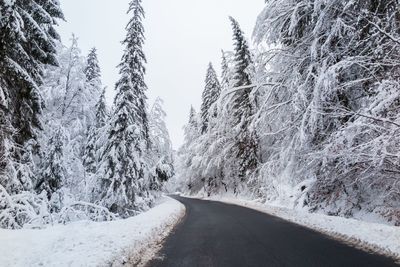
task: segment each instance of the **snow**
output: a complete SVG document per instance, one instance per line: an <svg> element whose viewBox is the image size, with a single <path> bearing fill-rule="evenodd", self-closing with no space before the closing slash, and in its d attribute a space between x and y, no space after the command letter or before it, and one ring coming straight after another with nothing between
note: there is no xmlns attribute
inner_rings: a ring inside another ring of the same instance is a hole
<svg viewBox="0 0 400 267"><path fill-rule="evenodd" d="M306 211L287 208L282 206L275 206L262 203L256 200L249 200L237 198L234 196L224 195L226 196L214 196L207 199L233 204L250 208L275 216L282 218L286 220L324 233L335 239L338 239L358 248L364 250L386 255L396 259L400 261L400 227L392 226L378 223L368 222L352 219L315 213L310 213Z"/></svg>
<svg viewBox="0 0 400 267"><path fill-rule="evenodd" d="M148 257L152 256L157 244L165 237L185 213L184 206L173 199L164 197L156 207L137 216L124 220L100 223L85 221L64 225L59 225L40 230L25 229L21 230L0 230L0 266L74 266L119 266L128 262L136 266L139 261L145 261L143 252L146 250Z"/></svg>

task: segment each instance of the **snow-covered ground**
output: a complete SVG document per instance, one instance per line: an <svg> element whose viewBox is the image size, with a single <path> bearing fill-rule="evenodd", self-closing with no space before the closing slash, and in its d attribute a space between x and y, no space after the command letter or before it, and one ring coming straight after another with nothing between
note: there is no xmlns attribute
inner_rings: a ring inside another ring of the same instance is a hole
<svg viewBox="0 0 400 267"><path fill-rule="evenodd" d="M146 259L151 258L156 251L159 243L172 229L184 214L185 210L184 206L173 199L164 197L157 206L150 210L137 216L124 220L98 223L94 222L79 222L66 225L59 225L40 230L25 229L21 230L0 230L0 266L88 266L120 266L126 263L136 266L144 263Z"/></svg>
<svg viewBox="0 0 400 267"><path fill-rule="evenodd" d="M349 244L368 251L372 251L392 257L400 261L400 227L392 226L378 223L368 222L340 217L308 212L303 210L290 209L285 207L268 205L261 203L256 200L246 200L227 195L228 196L217 196L205 199L213 200L242 206L258 210L304 226L324 233L336 239L339 239Z"/></svg>

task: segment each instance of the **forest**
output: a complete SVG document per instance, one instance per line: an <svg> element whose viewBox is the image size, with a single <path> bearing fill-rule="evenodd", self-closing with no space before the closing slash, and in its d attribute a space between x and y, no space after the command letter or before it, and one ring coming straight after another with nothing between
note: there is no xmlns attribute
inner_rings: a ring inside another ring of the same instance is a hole
<svg viewBox="0 0 400 267"><path fill-rule="evenodd" d="M232 17L225 19L232 27L232 48L223 48L220 62L213 62L204 68L206 74L200 110L192 108L188 116L184 143L176 152L172 147L166 123L162 98L148 104L146 80L145 31L143 22L145 14L141 0L131 0L128 9L130 19L123 42L124 52L118 67L119 79L115 84L115 98L109 106L104 95L107 89L103 84L96 47L84 56L74 35L68 44L62 43L56 27L65 18L58 0L0 0L0 227L9 229L36 228L82 220L110 221L137 215L152 208L163 193L179 192L194 196L233 195L324 214L362 219L366 216L375 216L392 225L400 225L400 5L398 0L267 0L257 19L253 33L243 33L239 21ZM217 73L216 64L220 64L223 73Z"/></svg>
<svg viewBox="0 0 400 267"><path fill-rule="evenodd" d="M251 43L247 40L237 21L230 17L233 30L234 50L222 53L222 73L219 80L210 64L207 73L201 108L198 112L191 110L188 123L185 129L185 143L179 151L176 164L178 173L175 179L182 191L196 194L200 192L206 195L221 194L228 192L290 207L304 208L312 212L320 212L331 215L361 218L366 214L376 215L393 224L400 224L399 131L399 80L400 10L398 1L379 1L269 0L258 17Z"/></svg>
<svg viewBox="0 0 400 267"><path fill-rule="evenodd" d="M146 58L142 51L144 36L142 21L144 14L140 0L130 2L129 11L132 17L128 24L126 38L123 42L126 48L119 67L120 78L115 87L116 94L112 107L107 106L96 49L92 49L87 57L82 54L78 46L77 38L73 36L69 45L62 44L56 29L57 23L65 18L57 0L37 1L0 1L0 156L0 227L18 229L28 225L39 227L48 224L73 222L79 220L105 221L132 216L152 207L155 199L159 196L162 184L174 174L172 149L164 119L163 101L158 98L149 109L145 93L147 89L144 79Z"/></svg>

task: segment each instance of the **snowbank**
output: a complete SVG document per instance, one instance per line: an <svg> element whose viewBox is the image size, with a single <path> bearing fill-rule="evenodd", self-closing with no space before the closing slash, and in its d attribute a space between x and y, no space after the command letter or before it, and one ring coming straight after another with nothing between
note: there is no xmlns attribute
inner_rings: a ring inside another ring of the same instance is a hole
<svg viewBox="0 0 400 267"><path fill-rule="evenodd" d="M25 229L21 230L0 230L0 266L111 266L119 266L125 263L129 263L136 266L140 261L144 261L146 256L151 257L158 244L171 230L184 214L184 206L171 198L165 198L154 208L137 216L124 220L98 223L94 222L80 222L67 225L60 225L40 230Z"/></svg>
<svg viewBox="0 0 400 267"><path fill-rule="evenodd" d="M360 221L359 220L314 213L282 207L263 204L257 201L239 199L229 196L216 197L206 199L214 200L246 207L270 214L301 225L324 233L336 239L339 239L349 244L361 249L386 255L394 258L400 261L400 227L392 226L376 223Z"/></svg>

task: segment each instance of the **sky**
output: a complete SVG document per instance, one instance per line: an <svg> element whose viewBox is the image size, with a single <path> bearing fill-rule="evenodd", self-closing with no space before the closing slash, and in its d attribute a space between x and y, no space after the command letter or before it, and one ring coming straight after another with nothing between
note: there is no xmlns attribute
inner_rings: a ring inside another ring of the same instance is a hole
<svg viewBox="0 0 400 267"><path fill-rule="evenodd" d="M146 82L148 86L149 107L157 96L164 100L164 105L167 115L166 121L174 148L178 148L183 142L183 127L188 121L190 106L193 105L198 111L201 104L201 97L208 63L211 62L220 74L221 49L232 50L233 44L231 26L228 17L232 16L238 20L246 36L250 39L257 17L264 5L264 0L143 0L146 15L144 23L146 34L145 51L148 63L147 65ZM115 82L119 79L117 66L120 61L123 51L122 41L126 34L125 27L130 17L126 13L130 0L60 0L67 22L60 22L59 31L64 44L68 46L73 32L78 38L79 45L85 56L92 47L97 47L102 74L103 84L108 87L107 98L110 105L113 99Z"/></svg>

